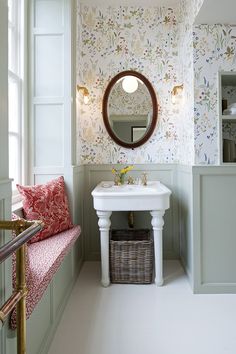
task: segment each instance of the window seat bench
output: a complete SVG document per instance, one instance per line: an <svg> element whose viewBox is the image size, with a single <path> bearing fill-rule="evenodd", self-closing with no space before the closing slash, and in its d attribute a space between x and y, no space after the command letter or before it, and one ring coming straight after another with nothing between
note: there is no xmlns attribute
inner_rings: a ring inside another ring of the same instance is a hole
<svg viewBox="0 0 236 354"><path fill-rule="evenodd" d="M51 280L66 256L72 248L75 242L81 234L81 227L77 225L69 229L44 240L27 245L26 260L26 280L28 292L26 299L26 317L29 318L35 307L42 297ZM14 310L11 316L10 323L10 327L15 330L16 326L16 310ZM13 288L16 280L15 265L15 258L13 258Z"/></svg>

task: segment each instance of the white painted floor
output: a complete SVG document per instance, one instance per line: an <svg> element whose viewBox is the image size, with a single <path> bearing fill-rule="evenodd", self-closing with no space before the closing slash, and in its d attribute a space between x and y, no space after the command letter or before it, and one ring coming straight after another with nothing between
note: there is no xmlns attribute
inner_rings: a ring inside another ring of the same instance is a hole
<svg viewBox="0 0 236 354"><path fill-rule="evenodd" d="M66 308L50 349L49 354L236 354L236 295L193 295L186 277L178 261L168 261L164 263L165 285L159 288L154 285L112 285L107 289L100 287L100 263L94 262L86 262L83 267Z"/></svg>

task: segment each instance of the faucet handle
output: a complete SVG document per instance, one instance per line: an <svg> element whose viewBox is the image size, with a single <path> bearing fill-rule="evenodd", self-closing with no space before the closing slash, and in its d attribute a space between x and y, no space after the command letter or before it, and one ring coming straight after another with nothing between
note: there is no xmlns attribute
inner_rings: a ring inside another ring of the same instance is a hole
<svg viewBox="0 0 236 354"><path fill-rule="evenodd" d="M147 173L145 172L144 171L141 175L141 180L143 185L146 186L147 186Z"/></svg>
<svg viewBox="0 0 236 354"><path fill-rule="evenodd" d="M131 175L130 177L129 175L127 183L130 185L133 185L135 182L134 183L134 179Z"/></svg>

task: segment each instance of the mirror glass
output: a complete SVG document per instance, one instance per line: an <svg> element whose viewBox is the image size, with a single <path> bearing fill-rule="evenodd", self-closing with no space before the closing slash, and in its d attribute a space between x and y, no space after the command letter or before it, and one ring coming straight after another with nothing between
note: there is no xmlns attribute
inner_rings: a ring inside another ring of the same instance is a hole
<svg viewBox="0 0 236 354"><path fill-rule="evenodd" d="M108 132L115 142L122 146L131 148L139 146L146 142L152 133L155 127L157 116L157 105L155 93L152 86L144 76L136 72L130 71L125 71L115 76L109 84L104 95L103 106L103 114L104 122Z"/></svg>

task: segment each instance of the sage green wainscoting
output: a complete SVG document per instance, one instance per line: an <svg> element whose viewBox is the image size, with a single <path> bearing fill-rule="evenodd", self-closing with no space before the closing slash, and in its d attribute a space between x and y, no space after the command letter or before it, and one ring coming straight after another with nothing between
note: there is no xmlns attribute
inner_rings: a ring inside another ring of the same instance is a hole
<svg viewBox="0 0 236 354"><path fill-rule="evenodd" d="M48 350L55 331L67 302L75 281L77 279L78 273L82 264L82 260L80 260L80 266L75 269L74 262L73 249L66 257L43 296L40 302L35 309L29 320L27 322L27 351L31 354L46 354Z"/></svg>
<svg viewBox="0 0 236 354"><path fill-rule="evenodd" d="M177 166L178 184L178 193L177 191L178 199L179 213L178 217L179 221L180 252L180 258L183 265L187 274L188 274L189 280L193 288L193 232L192 225L193 221L193 217L192 192L192 166Z"/></svg>
<svg viewBox="0 0 236 354"><path fill-rule="evenodd" d="M177 182L176 165L170 164L146 164L144 165L135 165L133 170L127 174L137 178L144 171L148 173L148 180L158 180L165 184L172 192L169 210L166 211L164 218L165 222L163 236L164 246L164 258L171 259L179 258L179 236L178 213L178 207L176 191L177 191ZM85 258L87 260L100 260L100 244L98 223L98 219L95 211L93 207L93 202L91 194L92 191L99 182L113 180L113 176L111 170L113 166L119 168L119 165L85 165L85 182L84 213L84 226ZM151 228L150 220L151 222L150 212L134 212L134 220L135 228ZM115 228L128 228L127 219L128 212L114 212L111 217L112 227Z"/></svg>
<svg viewBox="0 0 236 354"><path fill-rule="evenodd" d="M9 298L12 292L12 288L11 273L12 273L11 266L11 258L8 258L5 262L0 265L0 306L2 306L5 301ZM0 179L0 220L11 220L11 181L8 179ZM9 330L6 324L0 331L0 353L7 353L7 338ZM11 233L8 231L0 230L0 247L7 243L11 238ZM8 353L14 353L13 350ZM1 125L1 118L0 120L0 127ZM0 145L1 147L1 140Z"/></svg>
<svg viewBox="0 0 236 354"><path fill-rule="evenodd" d="M236 166L204 166L200 167L194 166L193 171L193 243L192 247L193 263L194 292L199 293L236 293L236 219L235 215L236 209Z"/></svg>
<svg viewBox="0 0 236 354"><path fill-rule="evenodd" d="M166 212L163 238L164 242L164 258L180 258L190 280L192 288L195 293L236 293L236 259L235 255L236 243L236 220L235 216L236 204L236 166L194 166L168 165L145 165L136 165L130 174L135 177L140 176L143 171L148 172L148 180L159 180L172 190L170 209ZM89 260L99 260L100 254L98 219L93 207L91 192L100 181L112 179L111 169L114 165L86 165L72 167L72 179L65 174L69 192L74 222L81 224L83 229L82 235L64 261L31 317L27 322L28 336L28 350L30 354L46 354L52 338L84 259ZM0 186L0 203L1 217L7 217L10 209L10 181L1 181ZM10 354L14 352L15 344L15 332L7 329L5 325L1 333L1 353ZM10 262L1 267L1 297L2 301L8 296L11 289L10 273ZM135 227L150 227L150 218L149 213L135 213ZM127 227L127 213L113 213L112 222L113 227ZM43 178L48 179L49 176L45 174Z"/></svg>
<svg viewBox="0 0 236 354"><path fill-rule="evenodd" d="M73 216L73 220L74 224L79 224L81 227L81 234L73 249L74 259L74 263L75 271L81 267L81 263L84 259L84 214L83 216L84 210L84 166L73 166L73 179L72 184L70 189L71 197L70 196L71 209Z"/></svg>
<svg viewBox="0 0 236 354"><path fill-rule="evenodd" d="M235 255L236 245L236 220L235 216L236 204L236 166L199 166L163 165L137 165L130 175L139 176L143 171L147 171L149 180L155 179L159 180L172 190L170 209L166 213L163 237L164 247L164 258L179 258L189 278L192 289L196 293L236 293L236 259ZM98 219L93 207L91 192L100 181L112 179L111 169L113 165L85 165L84 226L85 260L100 260L100 253ZM117 228L127 227L127 213L116 212L111 216L112 227ZM149 213L135 212L135 227L150 227L150 218Z"/></svg>
<svg viewBox="0 0 236 354"><path fill-rule="evenodd" d="M178 193L179 208L180 258L185 269L189 277L194 293L236 293L236 220L235 216L236 206L236 166L178 166Z"/></svg>
<svg viewBox="0 0 236 354"><path fill-rule="evenodd" d="M11 215L11 180L9 180L9 171L8 164L9 159L8 148L8 56L7 51L8 43L7 45L8 37L8 5L7 0L2 0L0 3L0 41L1 45L0 66L0 220L9 220ZM9 259L0 265L0 306L5 302L12 292L11 277L11 259ZM4 326L0 331L0 353L6 353L8 327ZM10 240L11 234L3 230L0 230L0 247L8 241ZM14 354L14 351L10 352Z"/></svg>

